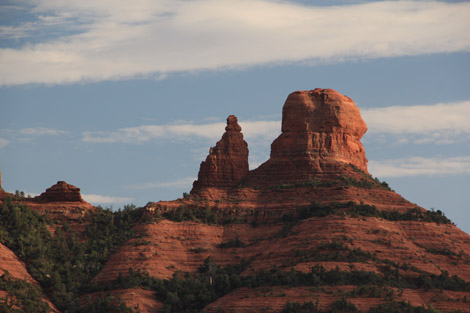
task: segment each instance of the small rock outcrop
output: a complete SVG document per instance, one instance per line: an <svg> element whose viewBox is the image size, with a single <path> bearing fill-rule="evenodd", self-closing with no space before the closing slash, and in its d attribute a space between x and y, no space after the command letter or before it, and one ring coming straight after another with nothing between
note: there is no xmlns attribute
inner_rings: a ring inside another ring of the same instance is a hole
<svg viewBox="0 0 470 313"><path fill-rule="evenodd" d="M364 148L360 140L368 128L362 119L358 108L350 98L341 94L334 90L317 88L309 91L297 91L290 94L283 107L282 128L282 134L272 143L270 159L250 174L250 180L269 182L285 182L302 181L316 175L335 174L342 172L347 164L353 165L367 173L367 161Z"/></svg>
<svg viewBox="0 0 470 313"><path fill-rule="evenodd" d="M215 147L210 148L209 154L206 159L201 163L197 181L193 183L192 193L196 192L208 187L227 188L233 187L240 183L247 174L249 170L248 157L248 146L244 139L236 116L230 115L227 119L227 125L221 140L217 142Z"/></svg>
<svg viewBox="0 0 470 313"><path fill-rule="evenodd" d="M65 181L58 181L57 183L49 188L35 199L41 202L83 202L80 192L80 188L74 186L66 183Z"/></svg>

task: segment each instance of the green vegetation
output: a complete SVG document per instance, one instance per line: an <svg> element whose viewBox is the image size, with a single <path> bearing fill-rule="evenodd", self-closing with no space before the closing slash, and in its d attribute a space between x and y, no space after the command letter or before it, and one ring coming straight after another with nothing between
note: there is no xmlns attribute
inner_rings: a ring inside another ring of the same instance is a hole
<svg viewBox="0 0 470 313"><path fill-rule="evenodd" d="M324 243L317 247L317 248L305 250L303 249L297 249L295 252L296 260L290 260L283 266L292 266L300 262L323 261L352 262L365 262L369 260L375 260L376 256L368 252L364 251L360 249L352 249L348 247L342 243L338 241L331 241L333 242Z"/></svg>
<svg viewBox="0 0 470 313"><path fill-rule="evenodd" d="M360 286L346 293L347 297L353 297L351 298L358 297L383 298L384 297L391 299L393 299L395 293L393 289L383 286L378 287L373 285L368 285L370 286Z"/></svg>
<svg viewBox="0 0 470 313"><path fill-rule="evenodd" d="M232 240L225 242L222 243L217 246L219 248L224 248L222 249L229 248L234 248L245 247L246 245L245 243L240 240L238 236L233 240Z"/></svg>
<svg viewBox="0 0 470 313"><path fill-rule="evenodd" d="M172 279L164 280L151 277L147 273L130 269L125 275L120 274L115 281L107 285L90 285L90 281L101 269L111 254L120 246L131 238L136 238L128 243L135 246L152 244L135 233L134 226L137 221L143 221L143 209L128 206L116 212L98 207L96 213L85 216L82 221L86 231L78 235L72 232L67 224L55 225L45 217L7 198L0 207L0 241L12 250L26 263L30 273L41 285L47 296L61 312L81 312L79 300L81 295L94 291L103 291L121 288L142 288L156 291L157 299L164 303L164 312L198 312L207 305L235 289L242 287L253 288L271 286L327 286L354 285L358 287L343 295L350 297L361 296L384 297L392 301L394 296L393 290L387 287L419 289L441 289L457 291L470 291L470 284L455 275L451 276L444 271L439 275L429 274L410 267L419 275L403 276L401 269L410 269L407 264L399 265L387 260L379 261L374 254L358 249L353 249L338 241L326 242L313 249L299 249L295 251L295 258L283 266L292 266L294 262L320 261L365 262L371 260L382 262L379 267L380 273L357 271L326 270L320 266L315 266L307 273L294 270L286 271L276 267L246 274L250 261L242 260L241 264L222 267L215 264L211 258L207 258L196 274L176 272ZM440 211L422 211L416 208L403 213L395 211L380 211L374 206L348 202L323 205L316 203L297 209L294 213L283 215L284 227L277 236L286 236L297 222L303 219L333 215L357 217L377 217L393 221L408 220L442 223L451 223ZM0 308L7 312L14 312L13 307L27 308L33 305L37 313L46 308L40 289L4 275L0 280L0 290L6 290L12 296L0 304ZM222 219L212 209L181 206L173 210L163 213L163 217L176 221L194 221L211 224L221 223ZM85 307L83 312L134 312L119 299L104 294ZM343 298L333 304L329 312L357 312L355 306ZM284 312L304 312L318 309L312 302L300 304L292 303L286 306ZM222 249L245 247L245 243L237 237L233 240L221 243L218 247ZM394 312L393 308L407 305L398 302L390 302L382 306L383 312ZM410 307L405 307L406 312L431 313L430 309ZM449 255L456 255L451 250L435 249L428 252ZM190 250L196 254L205 250L201 247ZM49 232L50 225L56 228L54 235Z"/></svg>
<svg viewBox="0 0 470 313"><path fill-rule="evenodd" d="M291 303L287 301L286 307L282 311L282 313L311 313L309 312L318 313L354 313L359 312L356 306L343 297L341 299L334 301L331 305L330 309L327 311L322 311L318 309L318 305L314 305L311 301L301 304L297 302Z"/></svg>
<svg viewBox="0 0 470 313"><path fill-rule="evenodd" d="M357 167L351 164L348 165L356 172L359 173L363 176L360 180L350 176L339 175L335 180L322 181L317 178L312 178L306 181L297 182L291 183L284 183L276 186L268 187L274 191L281 191L284 189L288 189L302 187L309 187L313 188L326 187L342 187L346 186L351 187L355 187L363 189L381 189L391 191L393 191L386 182L381 182L378 178L374 178Z"/></svg>
<svg viewBox="0 0 470 313"><path fill-rule="evenodd" d="M108 285L95 286L95 291L120 288L125 289L137 287L157 291L157 298L165 304L162 312L198 312L207 305L235 289L244 286L243 281L244 278L240 275L249 265L250 261L242 260L238 265L229 265L224 268L219 267L213 262L211 258L207 258L199 269L198 273L193 275L186 273L176 272L171 280L164 280L151 277L146 272L130 270L126 275L119 275L116 280Z"/></svg>
<svg viewBox="0 0 470 313"><path fill-rule="evenodd" d="M208 224L216 224L219 222L219 218L217 214L212 210L208 208L196 207L191 207L182 205L177 208L165 212L161 215L166 219L178 222L187 221L195 221Z"/></svg>
<svg viewBox="0 0 470 313"><path fill-rule="evenodd" d="M92 302L85 306L81 311L88 313L100 313L104 312L121 313L140 313L140 309L132 309L126 306L122 299L113 297L112 295L107 294L103 294Z"/></svg>
<svg viewBox="0 0 470 313"><path fill-rule="evenodd" d="M285 307L282 311L282 313L311 313L320 312L318 309L318 305L316 305L311 301L307 302L305 302L301 304L297 302L287 302L287 303Z"/></svg>
<svg viewBox="0 0 470 313"><path fill-rule="evenodd" d="M431 307L430 308L426 308L422 306L416 307L418 306L413 306L409 303L401 302L390 302L379 305L370 309L367 313L402 313L438 313L441 312Z"/></svg>
<svg viewBox="0 0 470 313"><path fill-rule="evenodd" d="M253 288L275 286L333 286L354 285L359 287L344 295L351 297L362 296L381 297L382 295L391 300L394 295L393 290L386 287L417 289L441 289L457 291L470 291L470 283L464 281L455 275L451 277L444 271L440 275L436 275L420 272L419 276L402 276L392 262L388 262L381 268L382 274L363 271L341 271L337 269L328 271L317 265L311 268L311 272L301 272L293 269L286 271L276 267L269 270L263 269L248 275L240 275L248 266L250 261L243 260L239 265L230 265L224 268L220 267L213 262L211 258L207 258L196 274L176 272L171 280L163 280L151 277L146 272L129 270L126 275L119 275L117 279L108 285L95 286L95 291L113 289L143 288L156 291L158 300L164 303L164 312L198 312L207 305L235 289L242 287ZM346 312L355 312L349 302L341 300L333 306L330 312L345 312L340 310L351 310ZM302 305L291 305L288 309L292 310L310 307L310 303Z"/></svg>
<svg viewBox="0 0 470 313"><path fill-rule="evenodd" d="M344 297L332 303L330 311L327 313L354 313L359 312L359 311L356 306L352 303L348 301Z"/></svg>
<svg viewBox="0 0 470 313"><path fill-rule="evenodd" d="M445 248L440 248L428 247L430 248L426 248L426 251L433 254L438 254L450 256L457 256L457 253L456 253L449 249L444 247Z"/></svg>
<svg viewBox="0 0 470 313"><path fill-rule="evenodd" d="M347 215L353 217L357 217L361 216L368 217L377 217L392 221L412 221L433 222L445 224L453 223L439 210L437 211L423 211L417 208L411 209L404 213L399 212L395 210L389 211L378 210L375 206L364 204L358 204L352 201L341 203L333 203L326 205L324 205L314 202L308 206L299 208L293 213L285 214L282 218L282 220L288 222L297 220L301 220L313 217L323 217L331 215Z"/></svg>
<svg viewBox="0 0 470 313"><path fill-rule="evenodd" d="M201 253L206 251L208 250L202 247L199 247L195 248L191 248L188 250L194 253Z"/></svg>
<svg viewBox="0 0 470 313"><path fill-rule="evenodd" d="M332 303L330 310L326 311L321 311L311 302L305 302L301 304L297 302L292 303L288 302L282 312L283 313L332 313L336 312L347 313L359 312L355 305L349 302L344 298L343 298ZM402 301L398 302L391 301L371 308L367 313L440 313L440 311L433 308L432 306L428 308L421 306L413 306L410 304Z"/></svg>
<svg viewBox="0 0 470 313"><path fill-rule="evenodd" d="M48 313L50 309L49 305L42 300L43 296L39 288L23 280L12 278L7 271L4 275L0 276L0 290L4 291L7 293L4 298L0 298L0 312L19 313L23 312L36 313Z"/></svg>
<svg viewBox="0 0 470 313"><path fill-rule="evenodd" d="M129 205L123 210L113 212L108 209L98 208L95 214L89 215L83 219L87 229L79 236L71 232L66 233L70 228L66 223L61 227L57 226L55 233L53 236L46 227L52 223L46 218L22 205L14 203L10 199L6 199L0 207L0 242L14 251L16 255L26 263L29 272L40 283L47 295L61 312L79 312L79 295L85 291L89 282L99 271L112 253L127 240L136 235L133 226L142 214L142 210Z"/></svg>
<svg viewBox="0 0 470 313"><path fill-rule="evenodd" d="M285 183L275 186L270 187L271 190L276 191L280 191L286 189L296 188L301 187L309 187L313 188L326 187L339 187L350 186L365 189L374 189L372 188L390 190L388 184L379 182L377 179L365 178L358 180L354 177L339 175L335 180L327 181L321 181L315 178L306 181L291 183Z"/></svg>

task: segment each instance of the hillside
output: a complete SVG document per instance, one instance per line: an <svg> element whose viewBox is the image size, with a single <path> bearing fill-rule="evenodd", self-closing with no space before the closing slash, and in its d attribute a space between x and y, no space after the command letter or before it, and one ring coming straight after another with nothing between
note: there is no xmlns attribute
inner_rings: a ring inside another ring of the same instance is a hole
<svg viewBox="0 0 470 313"><path fill-rule="evenodd" d="M360 141L367 129L358 109L351 99L330 88L295 92L289 95L283 108L282 133L272 144L270 158L255 170L248 170L248 148L235 115L228 116L225 132L202 163L191 192L174 201L149 202L144 208L129 207L117 212L95 208L82 200L79 189L60 181L37 198L27 199L1 192L2 212L0 227L1 257L0 273L8 271L11 276L41 287L42 297L49 300L63 312L333 312L470 312L470 236L456 227L441 211L428 211L406 200L368 172L366 153ZM26 240L26 233L41 234ZM44 246L37 252L33 246Z"/></svg>

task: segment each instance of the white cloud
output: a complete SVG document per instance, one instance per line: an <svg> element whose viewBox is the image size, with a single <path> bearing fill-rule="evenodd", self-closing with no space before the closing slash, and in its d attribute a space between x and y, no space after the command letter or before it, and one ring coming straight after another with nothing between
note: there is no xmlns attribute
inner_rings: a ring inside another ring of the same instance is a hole
<svg viewBox="0 0 470 313"><path fill-rule="evenodd" d="M9 143L9 141L5 139L1 138L0 139L0 148L2 148L8 145Z"/></svg>
<svg viewBox="0 0 470 313"><path fill-rule="evenodd" d="M123 128L116 131L107 131L93 132L87 131L82 133L82 141L92 143L142 143L154 139L160 139L173 140L171 139L184 140L196 137L204 138L212 140L216 140L220 139L225 129L226 123L193 124L183 122L179 124L151 125L144 125L135 127ZM280 132L280 121L248 121L240 123L244 135L246 139L255 138L263 138L274 139Z"/></svg>
<svg viewBox="0 0 470 313"><path fill-rule="evenodd" d="M65 133L65 131L54 129L42 127L37 127L39 128L24 128L19 130L18 133L22 135L33 136L50 135L55 136L60 135Z"/></svg>
<svg viewBox="0 0 470 313"><path fill-rule="evenodd" d="M417 157L413 157L398 159L375 161L371 160L368 165L369 171L374 175L380 177L398 177L407 176L430 175L468 174L470 174L470 156L460 156L444 158L437 157L431 158Z"/></svg>
<svg viewBox="0 0 470 313"><path fill-rule="evenodd" d="M151 182L137 185L133 185L126 187L129 189L144 189L165 188L191 188L192 184L196 179L197 178L191 177L187 177L183 178L180 178L172 181L162 182Z"/></svg>
<svg viewBox="0 0 470 313"><path fill-rule="evenodd" d="M106 196L95 194L82 194L83 199L88 202L91 203L96 204L100 204L121 203L129 203L134 199L132 198L126 197L122 197Z"/></svg>
<svg viewBox="0 0 470 313"><path fill-rule="evenodd" d="M36 43L29 43L17 49L9 48L0 49L0 85L39 83L53 84L126 78L145 75L162 76L174 72L242 67L277 62L293 62L305 60L316 62L334 62L360 58L375 58L432 53L470 52L470 32L462 31L470 28L469 10L470 3L449 3L434 1L385 1L339 6L312 6L283 1L255 0L196 0L192 1L174 0L143 0L135 1L113 0L88 1L30 0L34 7L31 11L39 16L37 21L2 29L1 34L15 38L31 36ZM57 29L56 25L64 25L67 31L51 35L51 29ZM45 32L45 36L37 36L40 31Z"/></svg>
<svg viewBox="0 0 470 313"><path fill-rule="evenodd" d="M443 103L428 105L402 106L393 106L381 108L361 110L361 113L368 127L368 134L375 135L385 133L401 136L412 136L416 137L413 143L451 143L460 135L465 135L467 138L470 133L470 101L459 101L461 102ZM402 138L398 141L407 142L411 138Z"/></svg>
<svg viewBox="0 0 470 313"><path fill-rule="evenodd" d="M427 133L437 131L450 131L458 133L466 132L470 134L470 101L459 101L461 102L443 103L428 105L400 106L392 106L388 107L362 110L361 113L368 127L371 132L402 133Z"/></svg>

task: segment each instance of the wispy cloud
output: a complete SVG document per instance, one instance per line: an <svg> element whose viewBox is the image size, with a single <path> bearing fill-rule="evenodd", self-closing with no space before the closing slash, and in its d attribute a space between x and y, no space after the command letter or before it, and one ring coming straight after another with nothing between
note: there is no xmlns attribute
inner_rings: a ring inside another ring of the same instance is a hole
<svg viewBox="0 0 470 313"><path fill-rule="evenodd" d="M130 189L144 189L165 188L189 188L193 185L191 184L197 179L193 177L187 177L183 178L180 178L172 181L162 182L152 182L135 185L128 186L127 188Z"/></svg>
<svg viewBox="0 0 470 313"><path fill-rule="evenodd" d="M470 156L459 156L455 157L450 157L446 158L442 157L427 158L421 157L413 157L397 159L377 161L371 160L368 165L369 171L374 175L380 177L398 177L407 176L430 175L468 174L470 174Z"/></svg>
<svg viewBox="0 0 470 313"><path fill-rule="evenodd" d="M10 85L30 83L60 84L81 81L94 81L125 78L146 75L160 76L174 72L244 67L275 62L294 62L306 60L310 62L339 62L350 59L391 57L395 56L470 51L470 32L461 31L470 28L468 14L470 3L450 3L434 1L385 1L339 6L315 6L283 1L257 0L208 0L186 1L181 0L131 1L114 0L82 1L43 0L30 2L33 6L31 13L36 14L37 21L15 26L6 26L0 31L6 36L26 38L29 34L34 40L17 49L9 48L0 49L0 85ZM65 32L51 35L52 25L69 25ZM42 32L46 32L44 36L36 36Z"/></svg>
<svg viewBox="0 0 470 313"><path fill-rule="evenodd" d="M95 194L82 194L83 199L88 202L94 204L99 204L126 203L130 203L133 199L134 198L127 197L123 197L107 196Z"/></svg>
<svg viewBox="0 0 470 313"><path fill-rule="evenodd" d="M362 110L361 113L369 128L368 133L372 135L383 134L389 134L401 136L401 141L408 141L413 136L413 143L451 143L460 135L464 135L468 138L470 131L470 101L459 101L461 102L443 103L429 105L399 106ZM410 138L403 138L407 136Z"/></svg>
<svg viewBox="0 0 470 313"><path fill-rule="evenodd" d="M179 124L151 125L144 125L135 127L123 128L116 131L107 131L93 132L87 131L82 133L82 141L92 143L141 143L156 139L161 139L170 140L174 139L183 140L197 137L214 140L220 139L226 125L225 123L192 124L190 123L181 123ZM264 137L273 138L279 134L280 124L278 121L250 121L241 123L241 124L246 139L260 137Z"/></svg>
<svg viewBox="0 0 470 313"><path fill-rule="evenodd" d="M394 106L361 110L362 115L368 127L368 136L377 138L384 135L392 135L401 137L396 142L403 143L412 142L416 144L427 143L452 143L457 140L464 140L469 138L470 130L470 100L456 102L427 105L403 106ZM196 124L185 122L181 122L177 124L146 125L124 128L113 131L86 131L82 133L82 141L90 143L143 143L152 140L191 140L197 137L214 141L219 140L224 131L225 123L216 123ZM268 146L280 133L281 121L271 121L259 120L260 121L239 121L245 138L253 148L257 146Z"/></svg>
<svg viewBox="0 0 470 313"><path fill-rule="evenodd" d="M2 148L8 145L9 143L9 141L5 139L1 138L0 139L0 148Z"/></svg>
<svg viewBox="0 0 470 313"><path fill-rule="evenodd" d="M66 132L62 130L47 128L43 127L40 127L36 128L25 128L18 130L18 134L22 135L31 136L44 136L42 135L55 136L67 133Z"/></svg>

